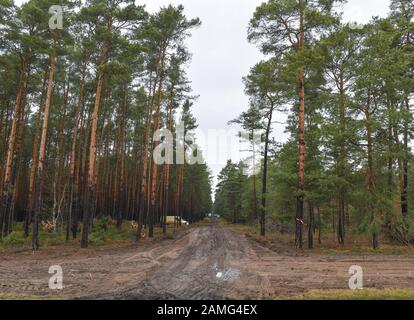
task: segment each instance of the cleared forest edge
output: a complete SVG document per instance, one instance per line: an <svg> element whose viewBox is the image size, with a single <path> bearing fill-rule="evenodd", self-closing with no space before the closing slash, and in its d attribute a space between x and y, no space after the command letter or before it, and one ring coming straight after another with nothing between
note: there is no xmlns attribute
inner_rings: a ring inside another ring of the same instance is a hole
<svg viewBox="0 0 414 320"><path fill-rule="evenodd" d="M8 84L0 88L0 225L0 247L26 245L29 239L31 248L35 251L49 244L80 239L82 248L106 241L95 232L95 220L112 220L120 231L125 221L136 223L134 238L139 240L144 236L153 237L159 228L166 234L166 218L168 214L176 215L190 223L199 221L211 211L212 203L210 174L204 158L198 157L196 163L185 163L176 159L185 155L189 142L185 137L199 126L192 113L196 96L191 93L191 82L186 73L191 57L186 44L188 37L202 24L198 18L187 18L182 5L167 5L152 13L130 0L80 2L65 0L58 5L51 0L30 0L26 1L0 1L0 83ZM157 160L156 152L160 143L159 130L168 128L169 132L177 132L176 121L180 123L183 135L172 144L168 164ZM51 9L59 11L60 28L52 28L49 24Z"/></svg>
<svg viewBox="0 0 414 320"><path fill-rule="evenodd" d="M248 239L257 243L279 254L285 255L302 256L316 255L320 254L333 255L376 255L380 254L389 255L414 255L414 249L412 245L403 245L390 241L386 239L382 239L382 247L374 250L370 246L369 241L362 236L354 236L352 242L347 242L342 245L338 244L332 236L326 235L321 238L321 243L315 245L313 249L306 248L300 249L294 249L294 235L283 233L269 233L265 236L260 235L257 227L249 225L228 223L224 220L220 220L222 226L236 232L243 233Z"/></svg>
<svg viewBox="0 0 414 320"><path fill-rule="evenodd" d="M414 277L412 271L414 263L414 256L410 254L405 255L317 254L310 256L296 256L288 252L275 252L246 237L245 233L231 230L214 221L207 224L180 231L174 238L170 237L160 242L152 241L138 246L130 245L83 250L70 253L65 253L49 248L34 255L25 253L0 254L2 262L0 269L0 298L18 298L63 299L71 298L92 299L267 299L290 298L295 299L349 297L371 298L414 297ZM360 265L364 271L364 290L355 294L348 289L349 276L348 272L350 265ZM49 265L62 265L64 290L60 291L53 291L48 288ZM388 289L400 289L395 292Z"/></svg>

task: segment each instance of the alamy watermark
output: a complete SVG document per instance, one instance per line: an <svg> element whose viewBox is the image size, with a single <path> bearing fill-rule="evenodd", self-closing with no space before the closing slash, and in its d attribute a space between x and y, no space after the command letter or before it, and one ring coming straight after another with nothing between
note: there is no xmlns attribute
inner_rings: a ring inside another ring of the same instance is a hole
<svg viewBox="0 0 414 320"><path fill-rule="evenodd" d="M49 14L51 14L52 15L49 20L49 27L51 30L55 30L57 29L62 30L63 28L63 10L62 6L58 5L52 5L49 9Z"/></svg>
<svg viewBox="0 0 414 320"><path fill-rule="evenodd" d="M364 25L360 23L356 22L350 22L349 24L348 22L348 27L353 30L362 30L364 29Z"/></svg>
<svg viewBox="0 0 414 320"><path fill-rule="evenodd" d="M48 273L53 275L49 278L49 289L54 290L63 290L63 270L61 266L59 265L53 265L51 266L50 267Z"/></svg>
<svg viewBox="0 0 414 320"><path fill-rule="evenodd" d="M185 122L179 122L174 133L169 130L164 128L155 132L153 136L153 141L158 143L153 152L153 159L155 163L159 165L187 164L191 165L208 163L212 165L225 165L229 159L239 159L243 164L243 174L248 175L257 175L260 171L261 164L262 132L256 131L252 133L244 132L234 129L209 129L205 131L199 129L194 132L185 132Z"/></svg>
<svg viewBox="0 0 414 320"><path fill-rule="evenodd" d="M352 290L362 290L363 288L363 271L362 267L357 265L354 265L349 268L349 273L351 276L349 280L349 288Z"/></svg>

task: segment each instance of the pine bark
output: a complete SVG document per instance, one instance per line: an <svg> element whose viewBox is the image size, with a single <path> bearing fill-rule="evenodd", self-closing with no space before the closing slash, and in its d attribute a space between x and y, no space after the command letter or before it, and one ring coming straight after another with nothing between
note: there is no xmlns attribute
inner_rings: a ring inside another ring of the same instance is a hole
<svg viewBox="0 0 414 320"><path fill-rule="evenodd" d="M339 174L338 175L341 180L344 180L345 179L346 161L346 154L345 141L344 137L346 128L345 101L345 95L344 82L343 77L341 72L339 83L339 103L340 137L340 153L338 163ZM345 200L346 190L343 181L340 181L341 184L338 190L338 231L337 229L338 243L344 246L345 242Z"/></svg>
<svg viewBox="0 0 414 320"><path fill-rule="evenodd" d="M87 191L86 195L87 199L86 208L84 208L82 236L81 243L81 248L88 248L88 242L90 221L95 208L96 194L96 186L95 163L97 147L97 132L99 113L101 101L102 91L105 75L104 66L107 64L110 45L110 39L108 34L104 41L102 49L100 62L99 66L97 86L95 100L95 102L91 119L91 130L90 137L89 156L87 182ZM108 23L107 31L109 35L112 30L112 19Z"/></svg>
<svg viewBox="0 0 414 320"><path fill-rule="evenodd" d="M366 125L367 143L367 191L371 198L369 201L368 205L370 213L370 220L372 229L372 245L374 249L379 249L379 237L377 229L376 220L376 207L374 203L375 191L376 187L375 184L374 163L373 138L372 134L371 113L370 109L371 101L371 95L372 94L368 93L368 98L367 107L364 112L365 114Z"/></svg>
<svg viewBox="0 0 414 320"><path fill-rule="evenodd" d="M87 49L84 49L83 58L82 74L79 87L79 93L78 100L76 105L75 114L75 120L72 137L71 151L70 155L69 174L69 179L68 183L69 187L69 205L67 218L66 231L66 241L69 241L70 237L70 230L74 228L73 221L73 210L78 200L78 189L74 182L75 182L76 156L76 150L78 138L78 134L81 116L84 103L84 97L86 73L87 66L89 62L89 53Z"/></svg>
<svg viewBox="0 0 414 320"><path fill-rule="evenodd" d="M29 71L30 65L28 59L29 58L22 54L20 64L20 74L19 85L16 100L12 123L8 143L8 147L6 159L4 176L1 197L0 220L0 238L4 237L5 229L5 225L7 218L7 214L11 205L13 195L12 176L15 153L16 142L18 129L19 120L23 114L24 104L27 92L27 87L29 76Z"/></svg>
<svg viewBox="0 0 414 320"><path fill-rule="evenodd" d="M263 164L262 185L261 206L260 225L261 235L264 236L266 235L266 213L267 191L267 184L268 162L268 156L269 142L272 122L273 114L273 104L269 111L267 127L266 128L265 142L264 157Z"/></svg>
<svg viewBox="0 0 414 320"><path fill-rule="evenodd" d="M116 195L117 202L116 206L117 210L117 228L120 229L122 225L123 215L125 209L126 197L125 172L125 154L126 150L125 143L125 127L127 108L127 84L125 83L123 87L124 96L121 103L120 112L119 140L118 169L118 181L119 191Z"/></svg>
<svg viewBox="0 0 414 320"><path fill-rule="evenodd" d="M44 110L43 121L40 144L39 153L39 157L35 187L35 204L33 224L32 241L32 248L35 252L39 247L39 217L42 206L42 192L44 180L44 172L46 152L46 144L50 110L52 97L53 85L55 72L56 58L56 50L55 46L57 41L55 37L54 43L50 57L50 67L49 74L48 85L45 104Z"/></svg>
<svg viewBox="0 0 414 320"><path fill-rule="evenodd" d="M303 248L303 239L304 201L305 179L305 160L306 154L305 131L305 82L304 67L301 67L299 71L299 103L298 126L298 142L299 146L298 165L298 187L296 203L296 222L295 245L299 248ZM301 12L300 23L300 28L299 51L303 52L305 44L305 40L304 21L303 12Z"/></svg>
<svg viewBox="0 0 414 320"><path fill-rule="evenodd" d="M161 52L158 58L155 77L151 95L150 100L149 106L146 118L146 125L145 138L142 155L141 182L140 187L139 202L138 225L136 237L136 241L140 240L142 235L142 231L144 223L145 213L147 205L149 198L149 194L147 185L148 173L148 150L150 142L151 125L152 121L152 116L153 112L158 80L158 74L161 58Z"/></svg>
<svg viewBox="0 0 414 320"><path fill-rule="evenodd" d="M28 207L26 213L25 223L24 228L26 238L29 236L29 229L31 222L33 214L35 197L34 196L35 180L37 171L38 161L39 148L40 128L42 118L42 114L44 110L44 102L45 96L47 92L47 81L48 75L47 71L45 71L42 89L42 93L38 113L36 119L36 124L34 134L33 146L32 159L32 164L30 173L29 184Z"/></svg>
<svg viewBox="0 0 414 320"><path fill-rule="evenodd" d="M149 225L148 233L150 238L154 236L154 221L156 213L157 207L157 190L158 168L158 153L154 153L153 159L152 168L150 196ZM153 152L159 144L159 132L161 120L161 105L163 97L162 86L163 86L164 78L165 50L164 52L163 50L161 58L161 63L159 84L157 96L158 97L156 114L155 115L154 138Z"/></svg>

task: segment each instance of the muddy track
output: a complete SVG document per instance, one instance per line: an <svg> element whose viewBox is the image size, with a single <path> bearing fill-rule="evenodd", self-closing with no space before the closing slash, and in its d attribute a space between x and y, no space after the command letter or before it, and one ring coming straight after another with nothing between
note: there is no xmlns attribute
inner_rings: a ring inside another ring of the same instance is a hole
<svg viewBox="0 0 414 320"><path fill-rule="evenodd" d="M79 251L63 254L59 250L34 255L26 253L0 255L0 293L32 295L48 298L114 299L263 299L284 296L297 295L312 289L347 289L349 276L348 271L351 265L360 265L364 271L364 286L368 288L414 288L414 256L356 255L339 255L331 256L318 254L306 255L298 255L288 249L284 253L271 251L255 242L247 239L245 235L231 231L215 222L207 225L180 231L174 239L109 249ZM64 290L58 292L48 289L49 265L61 265L64 273Z"/></svg>
<svg viewBox="0 0 414 320"><path fill-rule="evenodd" d="M257 285L261 280L244 267L243 263L255 258L255 254L248 242L244 238L230 233L215 223L208 226L197 229L185 237L177 241L171 246L165 248L155 256L160 265L155 271L150 273L142 283L127 290L122 290L115 294L100 296L100 298L123 299L225 299L240 297L249 298L257 298L263 288L258 287L255 291L250 292L246 289L246 285L253 281Z"/></svg>

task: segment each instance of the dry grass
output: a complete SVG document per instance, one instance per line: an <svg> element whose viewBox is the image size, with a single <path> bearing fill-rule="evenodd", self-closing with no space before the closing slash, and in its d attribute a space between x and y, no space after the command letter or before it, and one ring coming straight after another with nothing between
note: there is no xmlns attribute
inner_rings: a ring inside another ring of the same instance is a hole
<svg viewBox="0 0 414 320"><path fill-rule="evenodd" d="M43 300L41 297L33 295L29 295L12 293L0 293L0 300Z"/></svg>
<svg viewBox="0 0 414 320"><path fill-rule="evenodd" d="M304 294L293 297L285 298L291 300L414 300L414 290L408 289L387 289L383 290L373 289L365 289L361 290L311 290Z"/></svg>
<svg viewBox="0 0 414 320"><path fill-rule="evenodd" d="M382 241L381 248L376 250L372 249L370 243L363 236L357 235L349 236L349 240L343 247L337 243L332 235L324 236L320 245L316 237L314 240L315 242L314 249L310 250L306 248L302 250L296 250L294 247L294 234L268 234L264 237L260 235L259 227L255 226L238 224L232 224L222 219L220 222L221 225L234 231L240 233L244 233L248 239L252 240L267 248L277 252L294 252L297 254L312 254L335 255L374 255L378 254L387 255L403 255L414 254L414 248L411 246L407 246L389 243Z"/></svg>
<svg viewBox="0 0 414 320"><path fill-rule="evenodd" d="M109 248L115 246L128 246L135 241L136 230L132 228L130 223L124 222L120 231L113 225L108 226L105 230L99 229L90 233L89 238L89 244L91 248L98 248L102 247L102 249ZM65 237L65 233L61 230L55 233L42 230L40 233L40 250L60 248L62 252L70 252L79 250L80 245L80 232L78 239L66 241ZM31 242L31 236L25 238L22 225L18 224L15 229L11 234L0 240L0 253L4 254L11 253L22 253L32 251ZM145 236L141 241L143 243L154 241L158 241L161 239L173 239L176 233L189 227L184 226L174 229L171 225L167 229L167 234L164 235L161 228L154 228L154 238L149 238L147 230Z"/></svg>

